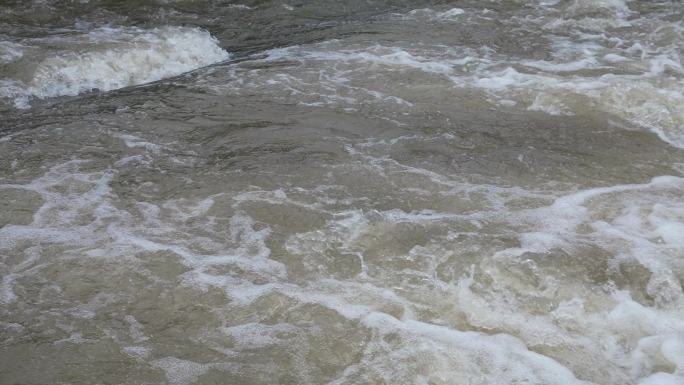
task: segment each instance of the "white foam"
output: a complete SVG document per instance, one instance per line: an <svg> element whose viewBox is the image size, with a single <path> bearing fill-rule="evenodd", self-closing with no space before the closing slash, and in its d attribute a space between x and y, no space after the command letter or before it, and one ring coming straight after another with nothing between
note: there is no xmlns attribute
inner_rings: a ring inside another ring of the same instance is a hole
<svg viewBox="0 0 684 385"><path fill-rule="evenodd" d="M444 11L436 11L432 9L426 8L416 9L409 12L405 15L401 15L401 19L416 19L420 20L425 19L436 21L450 21L455 19L459 16L464 14L466 12L462 9L458 8L452 8L448 10Z"/></svg>
<svg viewBox="0 0 684 385"><path fill-rule="evenodd" d="M446 11L438 13L438 17L443 18L449 18L460 15L464 14L466 12L462 9L458 8L453 8Z"/></svg>
<svg viewBox="0 0 684 385"><path fill-rule="evenodd" d="M112 170L101 172L81 172L80 169L86 162L76 160L53 167L40 177L27 184L12 184L0 185L0 189L20 189L33 192L43 197L43 205L34 213L32 222L27 225L8 224L0 229L0 250L10 252L27 240L63 247L63 256L70 256L72 252L81 257L125 259L140 252L168 251L175 254L190 270L185 277L185 283L201 287L216 285L227 289L237 299L247 302L271 289L274 281L283 280L287 275L284 265L269 258L270 254L266 241L271 232L269 227L260 227L245 213L239 212L232 216L228 225L228 239L213 228L214 220L208 213L216 197L208 197L198 202L188 202L181 200L164 202L159 206L149 203L140 203L136 210L130 211L118 208L114 205L115 195L109 185L116 172ZM41 246L18 252L24 255L10 268L0 285L0 301L11 302L18 300L13 288L17 278L30 273L38 259ZM264 283L254 284L250 280L217 274L211 269L232 266L254 276L259 276ZM203 230L215 237L204 239L187 233L196 230L189 219L201 219L207 223ZM131 332L136 341L143 341L145 337L139 324L132 318L126 318L131 326Z"/></svg>
<svg viewBox="0 0 684 385"><path fill-rule="evenodd" d="M552 72L572 72L577 71L583 69L592 68L596 67L597 62L594 58L591 57L587 58L583 58L579 60L572 62L561 63L557 63L546 61L535 61L525 62L525 66L531 67L542 70Z"/></svg>
<svg viewBox="0 0 684 385"><path fill-rule="evenodd" d="M637 385L682 385L682 377L678 376L668 373L659 372L640 380Z"/></svg>
<svg viewBox="0 0 684 385"><path fill-rule="evenodd" d="M655 177L650 183L643 184L621 185L585 190L559 198L549 207L531 211L533 221L543 224L538 232L526 232L521 235L521 247L529 251L540 252L548 252L552 247L566 245L574 242L574 237L578 232L576 228L589 219L592 212L587 206L590 200L616 194L644 191L666 191L681 189L684 185L684 179L672 176ZM659 204L655 204L648 198L644 203L624 201L624 215L614 218L614 225L621 229L619 235L637 237L644 240L652 239L655 235L661 237L666 244L679 245L684 241L684 234L677 231L684 223L684 217L682 213L684 202L672 201L668 204L665 200ZM591 223L600 231L608 231L608 224L605 219ZM639 215L635 218L632 216L646 208L650 211L649 217L644 218ZM647 222L649 229L644 228Z"/></svg>
<svg viewBox="0 0 684 385"><path fill-rule="evenodd" d="M10 63L15 61L19 59L24 56L24 49L26 48L19 44L8 41L0 41L0 63Z"/></svg>
<svg viewBox="0 0 684 385"><path fill-rule="evenodd" d="M299 60L302 64L298 73L279 74L271 78L260 71L261 78L251 78L250 87L261 83L271 89L276 85L301 98L313 95L308 106L346 105L352 112L369 101L364 95L383 95L374 99L384 105L394 97L405 110L421 103L409 86L397 81L396 72L418 71L441 78L448 77L454 86L482 90L490 102L557 115L583 114L589 111L598 110L613 114L636 126L652 131L662 140L676 147L684 147L684 115L683 68L674 45L661 49L628 37L616 38L604 33L592 35L579 31L574 24L570 29L571 37L552 34L553 58L545 60L517 60L484 47L478 50L437 45L425 47L390 47L378 45L351 48L337 41L270 51L268 60ZM370 70L373 79L386 78L391 81L360 82ZM553 29L543 18L540 28ZM659 31L645 33L648 38L655 38ZM235 82L230 87L241 88L241 83ZM393 118L401 126L401 119Z"/></svg>
<svg viewBox="0 0 684 385"><path fill-rule="evenodd" d="M664 21L662 27L641 19L624 19L632 14L626 2L613 0L595 2L578 0L561 4L567 14L608 15L602 18L558 18L558 10L550 10L538 18L515 19L514 23L523 23L526 28L537 28L546 34L551 45L550 56L543 60L520 59L485 46L478 48L427 44L394 46L346 44L342 40L269 51L267 61L296 60L303 64L295 71L270 75L264 71L252 74L246 73L230 85L231 89L245 87L244 76L249 77L248 87L263 87L273 94L275 88L287 90L287 96L296 95L300 103L314 108L342 105L350 111L357 111L370 102L386 105L393 100L397 105L395 110L409 110L423 102L415 91L409 71L420 71L426 76L447 77L453 86L478 90L493 104L508 103L509 107L539 111L555 115L575 115L597 110L616 115L634 126L651 131L664 141L676 147L684 147L684 92L684 68L679 57L681 36L682 28L675 22ZM461 9L442 12L430 9L417 9L404 16L414 18L459 17ZM405 124L400 117L383 117L400 125ZM627 33L613 33L610 28L629 29ZM396 72L407 73L406 82L397 76ZM667 47L657 44L667 37ZM449 93L448 82L440 92ZM590 33L585 29L592 24Z"/></svg>
<svg viewBox="0 0 684 385"><path fill-rule="evenodd" d="M62 47L72 45L74 49L67 51L59 51L44 58L27 74L23 74L22 78L29 78L20 83L0 84L0 95L16 98L18 104L25 103L27 97L45 98L66 95L75 95L96 89L104 91L147 83L174 76L227 59L230 55L218 45L218 41L207 32L198 28L176 27L164 27L149 30L134 28L102 28L83 35L64 37L58 42Z"/></svg>
<svg viewBox="0 0 684 385"><path fill-rule="evenodd" d="M40 194L45 202L29 226L6 226L0 231L1 249L13 247L8 239L59 242L64 254L81 258L105 256L119 260L144 251L170 251L189 269L183 283L221 286L231 298L231 305L246 306L255 299L275 291L296 301L326 307L372 331L360 358L331 383L353 383L359 378L395 383L421 376L416 382L448 383L456 378L466 382L495 383L582 384L575 366L592 359L609 369L616 380L608 383L653 383L661 380L677 381L681 378L684 319L672 274L684 237L679 231L684 222L681 194L684 178L658 177L647 183L589 189L558 197L550 206L515 214L494 205L488 219L504 222L521 236L523 251L546 252L591 241L619 254L632 256L654 273L650 289L658 305L649 307L618 291L607 295L599 307L578 291L572 294L578 296L544 312L531 312L524 306L535 301L510 295L510 273L495 269L496 261L523 255L513 249L490 258L483 254L480 274L488 274L494 287L488 290L473 273L451 284L437 279L436 267L448 252L443 248L418 245L399 257L411 260L411 268L396 270L390 265L375 273L361 272L353 279L337 280L321 275L304 284L289 283L285 264L271 260L267 241L272 229L248 216L247 203L266 202L322 211L327 206L296 201L302 190L252 190L233 196L227 193L153 203L146 202L118 209L112 202L116 197L109 185L116 171L88 172L80 170L87 164L76 161L57 166L27 185L4 185L2 188L21 188ZM324 227L291 236L284 247L314 272L329 248L364 263L369 237L393 226L442 226L449 221L468 220L467 216L426 210L408 212L396 209L383 211L355 209L330 212ZM298 324L278 323L268 325L248 322L218 330L231 338L234 351L286 346L293 339L311 331ZM227 364L193 362L170 357L151 362L164 371L170 384L190 384L211 369L235 370ZM122 351L137 360L148 360L153 353L144 326L131 316L125 316L132 345ZM377 150L420 139L420 134L387 140L369 140L354 148L357 152ZM432 177L435 184L446 189L469 187L423 170L406 168L402 170ZM535 298L553 298L558 287L553 285L555 277L547 277L546 288L533 292ZM216 237L208 246L197 248L198 230ZM219 227L213 215L225 204L232 210ZM565 349L583 354L559 359L554 354ZM218 267L238 267L238 274L211 270ZM435 233L435 243L448 249L447 240ZM495 186L469 186L480 191L495 191ZM419 284L396 278L403 275L421 280ZM519 190L510 189L498 195L516 195ZM445 319L430 319L432 309ZM384 171L400 165L386 161ZM467 331L459 326L464 325L487 333ZM11 274L31 273L18 267ZM319 193L335 188L321 186ZM673 373L665 373L663 368L674 368ZM432 140L444 140L445 136L434 136ZM549 347L553 353L539 353ZM4 287L12 289L13 280Z"/></svg>
<svg viewBox="0 0 684 385"><path fill-rule="evenodd" d="M681 308L669 309L649 308L635 302L624 292L615 293L612 304L603 303L601 307L590 311L585 308L583 299L577 297L562 303L549 314L534 314L526 311L524 302L548 293L539 293L521 300L503 294L512 288L506 285L505 276L496 274L490 277L501 281L495 290L484 296L472 278L461 280L458 287L458 304L466 313L469 323L483 329L499 331L518 336L529 346L547 346L564 349L570 352L581 351L583 356L569 355L576 368L590 369L599 361L607 383L630 383L663 376L680 381L684 380L680 372L681 362L678 352L684 340L682 336L684 325ZM661 374L655 370L665 367L677 368L673 374ZM576 295L583 296L579 290Z"/></svg>
<svg viewBox="0 0 684 385"><path fill-rule="evenodd" d="M588 378L597 383L654 383L659 380L681 383L684 339L684 303L675 270L680 268L681 249L684 233L679 230L684 223L683 178L663 175L646 183L610 186L579 191L559 197L550 206L521 212L501 210L489 217L489 222L500 221L520 235L521 250L510 249L489 259L487 255L478 260L480 277L476 279L474 272L458 281L453 287L438 280L428 266L424 272L417 260L411 259L411 268L397 272L388 266L379 272L361 275L363 280L386 285L398 276L408 275L425 280L414 285L404 280L386 295L376 295L382 289L372 285L338 281L320 280L311 285L308 292L288 290L288 295L308 303L314 303L333 309L345 318L360 320L382 336L401 336L401 341L386 349L383 342L371 341L360 362L350 367L334 383L353 383L356 378L380 378L389 383L420 371L437 383L436 378L453 379L456 374L485 383L492 383L491 375L505 383L521 380L543 384L583 382L574 377ZM328 247L359 255L362 260L369 245L362 243L383 227L407 223L424 225L447 220L456 220L460 216L431 212L408 213L395 210L380 212L355 210L337 213L324 228L291 237L287 244L289 252L320 262ZM577 284L560 272L556 275L540 272L533 261L522 259L525 252L544 254L563 248L571 256L579 255L587 244L601 248L619 259L631 258L652 273L646 294L654 299L654 304L638 303L628 292L584 283ZM441 303L459 313L444 318L461 320L477 330L486 330L489 335L462 331L448 326L450 321L417 319L417 304L397 294L424 299L433 308ZM496 265L508 257L530 268L524 279L539 278L538 285L520 287L508 269ZM416 247L401 258L424 256L435 265L443 256L444 250ZM540 311L533 304L560 300L556 308ZM390 314L377 310L384 307L403 309ZM439 288L428 294L421 291L433 285ZM460 367L464 363L479 362L477 367ZM385 254L383 264L392 260ZM593 371L597 364L603 369ZM394 372L390 367L402 367Z"/></svg>
<svg viewBox="0 0 684 385"><path fill-rule="evenodd" d="M234 9L245 10L252 10L255 8L246 5L244 4L228 4L228 8Z"/></svg>
<svg viewBox="0 0 684 385"><path fill-rule="evenodd" d="M222 331L232 337L237 345L242 348L257 348L280 344L285 340L279 336L288 336L286 335L297 333L297 328L292 325L283 323L272 325L265 325L257 323L249 323L231 327L223 328Z"/></svg>
<svg viewBox="0 0 684 385"><path fill-rule="evenodd" d="M586 382L578 380L572 372L551 358L530 351L523 342L512 336L503 334L488 335L472 332L464 332L441 326L433 325L417 321L407 321L404 327L406 331L437 342L446 344L449 348L464 352L469 356L482 357L487 364L479 369L483 372L476 377L480 382L490 376L490 381L501 381L507 383L526 382L548 384L586 384ZM389 323L384 315L381 320L371 316L366 319L366 323L374 324L382 327ZM469 357L472 361L475 357Z"/></svg>
<svg viewBox="0 0 684 385"><path fill-rule="evenodd" d="M489 335L476 332L465 331L415 320L412 313L405 313L405 319L396 318L386 313L376 311L370 306L357 305L342 298L346 296L352 301L361 299L358 290L372 296L373 291L367 285L352 289L339 287L343 283L339 283L335 295L323 295L312 293L302 293L295 296L301 301L319 304L334 310L346 318L361 321L363 325L374 330L372 339L368 342L360 361L348 367L332 384L354 383L357 378L372 379L376 382L394 383L423 374L425 384L430 379L435 383L448 383L457 379L479 383L509 383L526 382L540 384L587 384L577 379L570 370L552 359L529 350L523 341L506 334ZM390 345L382 339L386 336L400 339ZM373 301L367 297L362 299L366 303ZM387 299L398 297L392 293ZM319 287L326 287L324 282Z"/></svg>
<svg viewBox="0 0 684 385"><path fill-rule="evenodd" d="M145 347L139 346L127 346L122 349L127 355L128 355L133 358L142 360L149 357L151 353L150 349Z"/></svg>
<svg viewBox="0 0 684 385"><path fill-rule="evenodd" d="M144 148L154 153L159 153L163 147L157 144L156 144L142 140L138 137L128 134L122 134L118 133L114 135L114 136L123 140L127 147L132 148Z"/></svg>
<svg viewBox="0 0 684 385"><path fill-rule="evenodd" d="M614 259L610 264L616 266L624 262L637 263L651 273L642 295L652 298L654 305L648 306L634 300L630 292L605 287L611 295L610 303L593 304L593 311L585 310L584 301L595 301L594 294L583 289L568 293L578 297L560 304L552 314L554 321L543 315L535 316L519 311L526 306L516 301L510 302L503 297L482 297L469 287L474 284L472 278L462 279L458 286L459 305L468 309L469 322L481 327L506 331L522 337L528 343L544 345L578 346L616 368L631 368L626 374L635 382L649 384L662 381L684 382L682 354L684 343L684 297L677 271L680 267L681 250L684 240L684 201L681 194L684 183L682 178L666 176L654 178L650 183L614 186L585 190L558 198L551 206L530 211L526 220L534 230L519 234L521 249L508 249L494 256L496 260L511 258L523 263L525 252L552 253L559 248L573 255L585 252L582 248L589 244L608 252ZM553 296L560 290L567 290L552 276L551 280L539 283L540 289L546 286L548 290L534 295ZM486 270L502 286L496 290L505 290L509 276L492 267ZM657 372L662 367L675 367L674 373ZM501 318L502 312L509 314Z"/></svg>
<svg viewBox="0 0 684 385"><path fill-rule="evenodd" d="M624 17L629 15L632 13L625 0L574 0L564 9L571 17L591 16L597 13L605 13L611 16L620 17Z"/></svg>
<svg viewBox="0 0 684 385"><path fill-rule="evenodd" d="M174 385L187 385L195 381L210 369L212 365L202 364L173 357L166 357L152 362L153 365L162 369L165 373L169 384Z"/></svg>
<svg viewBox="0 0 684 385"><path fill-rule="evenodd" d="M449 62L436 61L413 54L403 49L396 47L386 47L378 45L357 50L336 50L332 51L316 50L309 50L304 47L296 47L281 49L276 49L269 51L268 60L277 60L294 56L303 59L307 59L321 61L336 61L379 64L394 67L407 67L420 69L426 72L445 74L451 73L452 67Z"/></svg>
<svg viewBox="0 0 684 385"><path fill-rule="evenodd" d="M138 322L132 315L128 315L123 319L129 324L129 328L130 334L134 341L138 343L150 339L143 333L143 325Z"/></svg>

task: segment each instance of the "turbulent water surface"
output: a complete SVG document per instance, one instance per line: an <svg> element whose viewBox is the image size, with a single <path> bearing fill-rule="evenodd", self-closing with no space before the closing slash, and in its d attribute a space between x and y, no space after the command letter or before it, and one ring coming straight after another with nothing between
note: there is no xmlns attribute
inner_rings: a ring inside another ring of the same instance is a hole
<svg viewBox="0 0 684 385"><path fill-rule="evenodd" d="M0 384L469 384L545 384L684 385L684 293L684 3L679 1L567 0L241 0L8 0L0 2Z"/></svg>

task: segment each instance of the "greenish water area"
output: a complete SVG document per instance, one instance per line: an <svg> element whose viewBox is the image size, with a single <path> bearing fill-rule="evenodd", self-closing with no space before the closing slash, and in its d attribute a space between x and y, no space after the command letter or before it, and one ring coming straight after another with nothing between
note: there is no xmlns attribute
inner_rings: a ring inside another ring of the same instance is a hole
<svg viewBox="0 0 684 385"><path fill-rule="evenodd" d="M684 384L684 4L678 1L568 0L391 1L387 0L143 0L12 0L0 2L0 384L146 384L457 385L530 384L665 385Z"/></svg>

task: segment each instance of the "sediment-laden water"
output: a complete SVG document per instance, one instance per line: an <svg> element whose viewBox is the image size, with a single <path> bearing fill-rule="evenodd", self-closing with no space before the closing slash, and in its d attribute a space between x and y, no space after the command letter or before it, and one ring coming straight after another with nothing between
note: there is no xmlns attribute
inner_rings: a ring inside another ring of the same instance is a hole
<svg viewBox="0 0 684 385"><path fill-rule="evenodd" d="M171 0L119 1L13 0L0 2L0 384L563 384L667 385L684 383L684 292L684 4L676 1L570 0L389 1Z"/></svg>

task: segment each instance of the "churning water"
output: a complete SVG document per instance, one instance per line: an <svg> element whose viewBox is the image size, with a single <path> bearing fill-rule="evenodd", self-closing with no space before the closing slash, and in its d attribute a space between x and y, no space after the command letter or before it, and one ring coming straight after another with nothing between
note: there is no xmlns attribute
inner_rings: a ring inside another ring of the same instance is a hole
<svg viewBox="0 0 684 385"><path fill-rule="evenodd" d="M469 384L544 384L684 385L684 8L681 1L567 0L287 0L7 0L0 2L0 384Z"/></svg>

